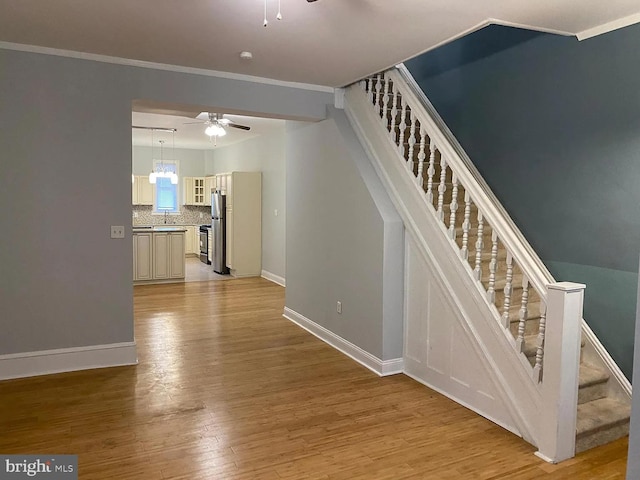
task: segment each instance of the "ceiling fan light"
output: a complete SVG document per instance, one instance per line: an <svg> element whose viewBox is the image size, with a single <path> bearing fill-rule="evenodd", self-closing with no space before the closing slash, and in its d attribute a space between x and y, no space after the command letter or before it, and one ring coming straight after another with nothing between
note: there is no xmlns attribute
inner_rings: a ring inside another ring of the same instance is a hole
<svg viewBox="0 0 640 480"><path fill-rule="evenodd" d="M216 123L214 123L207 126L204 133L211 137L214 136L222 136L226 135L226 132L224 128L220 125Z"/></svg>
<svg viewBox="0 0 640 480"><path fill-rule="evenodd" d="M208 125L205 130L205 134L211 137L212 136L216 135L216 126L214 125Z"/></svg>

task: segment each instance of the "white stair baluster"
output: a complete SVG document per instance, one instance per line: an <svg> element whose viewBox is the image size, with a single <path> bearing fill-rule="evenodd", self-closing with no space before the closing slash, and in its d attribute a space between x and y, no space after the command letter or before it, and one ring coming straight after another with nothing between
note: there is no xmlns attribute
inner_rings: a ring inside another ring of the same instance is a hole
<svg viewBox="0 0 640 480"><path fill-rule="evenodd" d="M461 249L460 254L463 260L467 261L469 252L468 247L468 241L470 226L471 204L471 198L469 192L465 190L465 202L464 219L462 225L462 245Z"/></svg>
<svg viewBox="0 0 640 480"><path fill-rule="evenodd" d="M433 204L433 180L435 173L435 156L436 148L435 144L431 138L429 146L430 150L429 165L427 172L427 188L426 193L429 203ZM421 132L424 131L421 125Z"/></svg>
<svg viewBox="0 0 640 480"><path fill-rule="evenodd" d="M540 316L537 343L536 358L533 373L533 378L538 382L542 381L543 364L546 321L546 305L542 299L540 302Z"/></svg>
<svg viewBox="0 0 640 480"><path fill-rule="evenodd" d="M489 278L487 294L487 298L490 303L495 304L495 283L497 266L498 246L498 239L497 232L494 230L492 233L492 238L491 259L489 265Z"/></svg>
<svg viewBox="0 0 640 480"><path fill-rule="evenodd" d="M484 219L481 212L478 210L478 217L477 238L475 246L476 250L475 259L475 266L474 271L476 279L480 281L482 278L482 271L481 267L482 255L482 249L484 245L483 240L484 223Z"/></svg>
<svg viewBox="0 0 640 480"><path fill-rule="evenodd" d="M383 75L384 83L384 87L382 97L382 106L381 117L383 124L384 128L388 130L388 124L389 118L388 120L389 98L389 80L384 73Z"/></svg>
<svg viewBox="0 0 640 480"><path fill-rule="evenodd" d="M420 125L420 140L418 158L418 163L417 174L416 179L418 184L422 189L424 186L424 180L423 175L424 163L426 156L425 150L426 144L426 133L422 125ZM411 150L410 158L411 160L411 171L413 171L413 150ZM413 126L415 128L415 122Z"/></svg>
<svg viewBox="0 0 640 480"><path fill-rule="evenodd" d="M379 113L381 112L383 107L382 102L382 75L377 73L376 77L375 86L375 111Z"/></svg>
<svg viewBox="0 0 640 480"><path fill-rule="evenodd" d="M396 125L396 121L398 113L398 97L399 95L395 89L395 85L392 85L392 87L390 90L390 95L392 95L392 100L391 115L389 129L390 134L393 141L397 144Z"/></svg>
<svg viewBox="0 0 640 480"><path fill-rule="evenodd" d="M513 259L511 254L507 251L506 266L506 274L504 292L504 298L502 320L503 327L508 329L510 326L510 322L509 313L511 302L511 297L513 290L512 286L513 276Z"/></svg>
<svg viewBox="0 0 640 480"><path fill-rule="evenodd" d="M456 237L456 228L455 224L456 218L456 214L458 207L457 198L459 185L458 180L455 174L456 173L452 173L452 199L450 205L449 231L449 235L454 241Z"/></svg>
<svg viewBox="0 0 640 480"><path fill-rule="evenodd" d="M406 164L410 171L412 171L413 160L416 141L416 119L414 114L412 112L411 116L410 131L408 141L408 153L406 157Z"/></svg>
<svg viewBox="0 0 640 480"><path fill-rule="evenodd" d="M519 312L518 334L516 340L516 347L518 351L522 352L524 348L524 342L525 344L524 336L526 327L526 323L528 315L529 282L526 276L523 275L521 305Z"/></svg>
<svg viewBox="0 0 640 480"><path fill-rule="evenodd" d="M407 126L406 121L407 111L407 107L403 101L402 101L400 106L401 110L401 115L400 120L398 140L398 145L400 149L400 152L403 158L406 158L407 149L405 147L404 143L405 137L405 133Z"/></svg>
<svg viewBox="0 0 640 480"><path fill-rule="evenodd" d="M448 166L445 159L441 154L440 168L441 166L440 177L440 181L438 189L437 213L440 220L444 222L444 213L443 209L444 205L444 195L446 191L446 175Z"/></svg>
<svg viewBox="0 0 640 480"><path fill-rule="evenodd" d="M365 90L367 94L367 98L369 103L371 104L375 104L374 93L374 81L375 77L368 77L366 81Z"/></svg>

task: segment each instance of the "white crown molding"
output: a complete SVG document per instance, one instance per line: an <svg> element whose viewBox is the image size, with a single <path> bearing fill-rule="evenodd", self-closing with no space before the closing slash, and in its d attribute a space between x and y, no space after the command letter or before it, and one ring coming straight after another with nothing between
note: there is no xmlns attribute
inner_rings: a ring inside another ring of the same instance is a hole
<svg viewBox="0 0 640 480"><path fill-rule="evenodd" d="M78 347L0 355L0 380L28 377L74 371L137 364L137 349L135 341L111 344Z"/></svg>
<svg viewBox="0 0 640 480"><path fill-rule="evenodd" d="M385 376L403 373L404 367L404 362L402 358L398 358L386 360L382 360L339 336L302 315L285 306L283 316L320 339L367 368L379 376Z"/></svg>
<svg viewBox="0 0 640 480"><path fill-rule="evenodd" d="M284 277L274 274L265 270L261 270L261 277L266 279L283 287L286 287L286 281Z"/></svg>
<svg viewBox="0 0 640 480"><path fill-rule="evenodd" d="M175 65L165 64L125 58L46 47L0 41L0 49L12 50L33 53L57 56L135 67L152 69L228 79L277 86L328 93L334 93L334 87L285 81L248 75Z"/></svg>
<svg viewBox="0 0 640 480"><path fill-rule="evenodd" d="M636 13L595 27L579 32L576 36L580 41L606 33L635 24L640 23L640 13Z"/></svg>

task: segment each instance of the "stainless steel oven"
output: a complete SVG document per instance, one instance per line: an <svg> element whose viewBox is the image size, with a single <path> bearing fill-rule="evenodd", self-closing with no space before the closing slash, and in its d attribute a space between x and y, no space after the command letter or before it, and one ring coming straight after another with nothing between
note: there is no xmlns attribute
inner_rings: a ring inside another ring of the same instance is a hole
<svg viewBox="0 0 640 480"><path fill-rule="evenodd" d="M206 264L211 264L211 261L209 257L209 241L211 225L201 225L199 228L199 240L200 250L199 255L200 261Z"/></svg>

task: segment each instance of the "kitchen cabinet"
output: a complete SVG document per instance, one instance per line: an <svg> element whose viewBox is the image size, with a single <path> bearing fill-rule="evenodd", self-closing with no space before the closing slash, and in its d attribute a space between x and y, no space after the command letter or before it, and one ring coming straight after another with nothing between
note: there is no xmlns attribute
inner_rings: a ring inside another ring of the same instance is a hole
<svg viewBox="0 0 640 480"><path fill-rule="evenodd" d="M194 247L195 243L194 236L196 233L196 227L192 226L186 226L185 239L185 255L191 255L199 252L194 252Z"/></svg>
<svg viewBox="0 0 640 480"><path fill-rule="evenodd" d="M132 205L153 205L154 187L149 181L149 176L134 176L132 186Z"/></svg>
<svg viewBox="0 0 640 480"><path fill-rule="evenodd" d="M185 255L194 255L198 256L200 252L199 225L193 226L194 225L190 225L183 227L186 229L185 236Z"/></svg>
<svg viewBox="0 0 640 480"><path fill-rule="evenodd" d="M185 272L185 237L184 232L163 232L161 233L153 233L153 278L161 280L165 279L184 278Z"/></svg>
<svg viewBox="0 0 640 480"><path fill-rule="evenodd" d="M232 173L227 173L223 174L216 174L216 189L221 191L225 195L229 196L232 184ZM227 203L230 201L227 197Z"/></svg>
<svg viewBox="0 0 640 480"><path fill-rule="evenodd" d="M224 176L226 191L226 235L226 263L233 276L259 276L261 272L261 220L262 216L261 205L261 172L233 172Z"/></svg>
<svg viewBox="0 0 640 480"><path fill-rule="evenodd" d="M212 191L216 189L217 182L216 181L216 176L205 176L204 201L204 205L211 206L211 197Z"/></svg>
<svg viewBox="0 0 640 480"><path fill-rule="evenodd" d="M151 255L152 251L152 233L142 233L133 235L133 268L134 266L133 275L134 281L145 280L150 280L152 277L152 259Z"/></svg>
<svg viewBox="0 0 640 480"><path fill-rule="evenodd" d="M162 283L184 281L185 271L185 228L174 230L143 232L134 232L133 236L134 262L134 283Z"/></svg>
<svg viewBox="0 0 640 480"><path fill-rule="evenodd" d="M200 206L205 205L205 177L183 177L183 205L198 205Z"/></svg>

